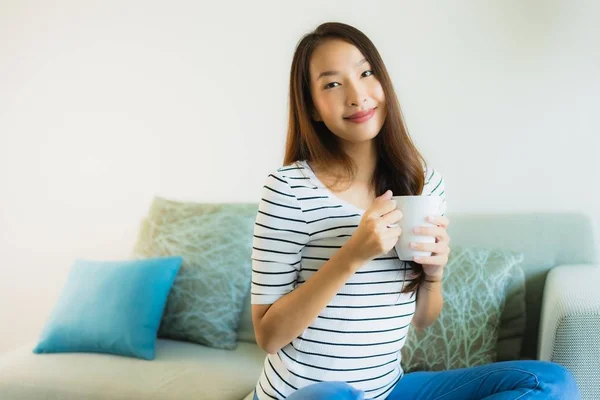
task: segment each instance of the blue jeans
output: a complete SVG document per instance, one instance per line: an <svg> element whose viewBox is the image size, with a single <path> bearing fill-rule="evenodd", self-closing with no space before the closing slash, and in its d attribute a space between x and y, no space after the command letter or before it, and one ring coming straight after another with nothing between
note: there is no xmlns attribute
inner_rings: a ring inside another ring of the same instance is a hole
<svg viewBox="0 0 600 400"><path fill-rule="evenodd" d="M415 372L406 374L388 396L385 400L477 400L481 399L494 400L531 400L535 399L558 400L579 400L581 396L573 377L568 370L556 363L532 360L499 362L476 367L435 372ZM343 382L322 382L301 388L289 396L286 400L363 400L364 393ZM254 399L258 400L255 393Z"/></svg>

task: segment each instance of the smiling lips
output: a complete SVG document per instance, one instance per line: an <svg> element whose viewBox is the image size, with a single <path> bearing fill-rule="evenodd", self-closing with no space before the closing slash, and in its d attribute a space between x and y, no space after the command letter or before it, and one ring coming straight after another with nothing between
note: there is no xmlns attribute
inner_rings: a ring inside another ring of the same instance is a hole
<svg viewBox="0 0 600 400"><path fill-rule="evenodd" d="M358 112L349 116L344 118L350 122L357 123L361 123L367 121L374 115L375 109L376 108L372 108L367 110Z"/></svg>

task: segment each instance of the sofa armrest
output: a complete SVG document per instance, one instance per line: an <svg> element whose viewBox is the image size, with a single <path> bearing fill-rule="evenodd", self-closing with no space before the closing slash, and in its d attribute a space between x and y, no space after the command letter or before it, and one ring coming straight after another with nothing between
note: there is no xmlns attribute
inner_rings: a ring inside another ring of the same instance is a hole
<svg viewBox="0 0 600 400"><path fill-rule="evenodd" d="M563 265L553 268L548 274L544 290L540 320L538 359L556 362L566 367L573 374L582 394L584 399L600 399L600 387L597 380L600 373L600 266L578 264L580 265Z"/></svg>

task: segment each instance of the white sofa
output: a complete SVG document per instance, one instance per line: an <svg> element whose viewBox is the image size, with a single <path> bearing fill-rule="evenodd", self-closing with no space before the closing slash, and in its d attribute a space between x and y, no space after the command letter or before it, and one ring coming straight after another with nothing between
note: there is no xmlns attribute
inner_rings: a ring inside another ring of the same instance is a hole
<svg viewBox="0 0 600 400"><path fill-rule="evenodd" d="M449 230L454 246L473 246L511 249L525 253L527 327L520 358L537 358L562 363L573 373L585 399L600 400L600 295L597 288L600 283L600 269L596 264L596 255L590 221L586 216L578 214L536 214L484 215L457 214L448 216L453 221ZM32 354L33 343L29 343L0 357L0 400L76 399L80 400L113 399L234 400L251 399L251 392L260 374L265 354L255 343L250 314L250 306L247 300L239 330L239 345L235 351L218 350L195 344L168 340L158 340L155 360L151 361L101 354Z"/></svg>

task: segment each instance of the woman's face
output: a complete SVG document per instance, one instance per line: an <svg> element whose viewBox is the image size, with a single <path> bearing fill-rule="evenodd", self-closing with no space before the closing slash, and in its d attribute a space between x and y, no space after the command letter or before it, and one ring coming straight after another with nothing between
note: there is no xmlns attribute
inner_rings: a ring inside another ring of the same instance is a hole
<svg viewBox="0 0 600 400"><path fill-rule="evenodd" d="M368 141L376 137L383 125L387 114L384 91L380 83L362 53L353 45L341 40L331 39L319 45L313 53L309 64L312 99L315 107L311 115L314 120L323 122L331 132L339 138L354 143ZM350 117L359 112L369 112L365 117L357 119Z"/></svg>

